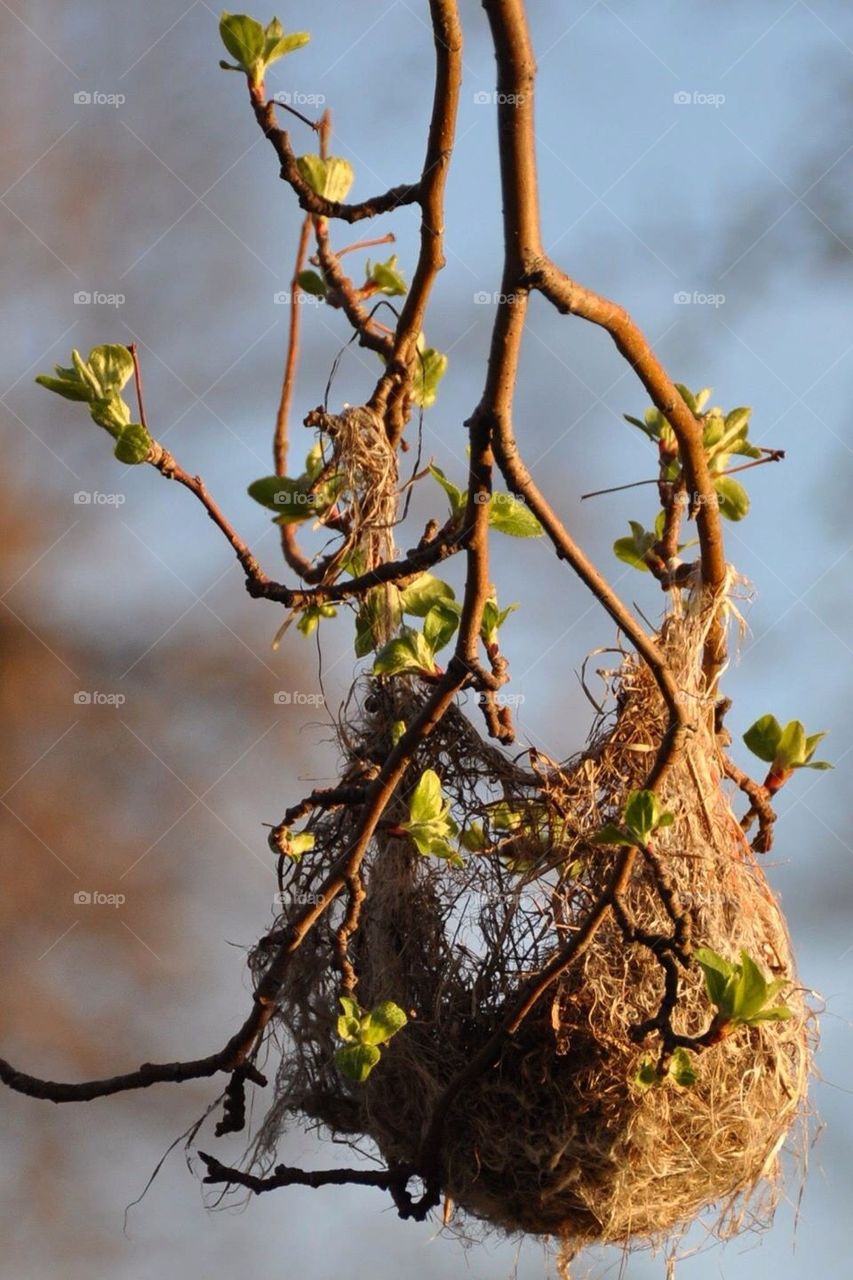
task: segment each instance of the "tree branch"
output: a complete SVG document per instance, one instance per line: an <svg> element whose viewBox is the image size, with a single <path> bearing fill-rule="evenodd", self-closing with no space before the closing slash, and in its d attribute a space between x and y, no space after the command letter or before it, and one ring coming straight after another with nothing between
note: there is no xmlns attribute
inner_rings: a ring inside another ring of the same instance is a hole
<svg viewBox="0 0 853 1280"><path fill-rule="evenodd" d="M393 348L386 372L379 382L370 402L371 406L385 416L390 443L396 444L400 439L406 424L410 366L416 352L416 342L423 328L426 309L437 274L444 266L444 195L455 137L462 72L462 54L463 38L456 0L430 0L430 11L435 43L436 73L431 120L418 197L421 210L420 248L417 266L396 329Z"/></svg>
<svg viewBox="0 0 853 1280"><path fill-rule="evenodd" d="M699 504L698 525L704 584L713 595L722 589L726 574L717 498L708 469L700 426L658 360L646 338L624 309L583 287L559 270L545 253L541 241L535 149L534 108L535 63L523 0L482 0L493 36L498 68L498 115L506 254L502 292L508 300L536 288L561 311L576 314L606 329L676 433L687 481ZM543 502L519 458L511 437L505 430L495 452L505 476L515 475L516 492L524 492L537 517ZM566 531L553 517L548 531L587 585L602 599L589 569L569 548ZM724 633L720 624L712 628L706 650L706 673L710 686L724 660ZM609 600L604 606L622 626ZM504 309L517 304L512 301L501 304Z"/></svg>
<svg viewBox="0 0 853 1280"><path fill-rule="evenodd" d="M392 188L381 195L353 204L328 200L314 192L301 175L288 133L279 127L276 117L276 102L264 100L263 85L255 88L249 85L250 100L256 120L275 150L281 165L280 177L294 190L301 208L311 215L337 219L352 224L418 201L421 191L421 181Z"/></svg>
<svg viewBox="0 0 853 1280"><path fill-rule="evenodd" d="M404 1168L397 1170L384 1169L375 1171L347 1169L315 1170L310 1171L281 1164L276 1166L271 1176L263 1177L226 1166L213 1156L198 1152L208 1171L204 1179L205 1184L225 1184L242 1186L258 1194L288 1186L297 1185L318 1189L327 1186L355 1185L376 1187L385 1190L404 1188L409 1178L415 1174L413 1170Z"/></svg>

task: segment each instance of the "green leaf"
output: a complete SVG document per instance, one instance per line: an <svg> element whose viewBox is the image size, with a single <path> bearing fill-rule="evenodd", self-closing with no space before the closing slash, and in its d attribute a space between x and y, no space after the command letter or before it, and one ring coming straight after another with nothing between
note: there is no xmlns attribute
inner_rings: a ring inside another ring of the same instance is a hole
<svg viewBox="0 0 853 1280"><path fill-rule="evenodd" d="M778 764L783 768L793 768L806 762L807 740L803 724L797 720L792 720L785 726L778 744L774 763Z"/></svg>
<svg viewBox="0 0 853 1280"><path fill-rule="evenodd" d="M432 828L414 827L408 833L422 856L434 856L444 860L454 867L460 867L464 865L463 861L449 839L447 835L438 833Z"/></svg>
<svg viewBox="0 0 853 1280"><path fill-rule="evenodd" d="M225 47L238 64L235 68L224 62L219 63L225 69L241 70L247 74L254 85L261 84L267 67L288 53L307 44L311 36L303 32L285 34L279 20L275 17L266 28L248 15L223 13L220 20L220 35Z"/></svg>
<svg viewBox="0 0 853 1280"><path fill-rule="evenodd" d="M748 494L741 484L729 476L717 476L714 480L714 486L718 499L720 513L726 518L734 522L741 520L748 514L750 503Z"/></svg>
<svg viewBox="0 0 853 1280"><path fill-rule="evenodd" d="M616 824L608 823L590 837L590 842L595 844L625 846L635 844L636 840L633 835L625 832Z"/></svg>
<svg viewBox="0 0 853 1280"><path fill-rule="evenodd" d="M740 971L734 986L732 1013L734 1020L748 1022L760 1011L767 1002L768 994L768 985L764 976L747 952L742 950L740 954Z"/></svg>
<svg viewBox="0 0 853 1280"><path fill-rule="evenodd" d="M357 1043L345 1045L336 1051L334 1060L339 1072L348 1079L356 1083L364 1083L373 1069L380 1060L381 1054L379 1048L368 1044Z"/></svg>
<svg viewBox="0 0 853 1280"><path fill-rule="evenodd" d="M694 1085L698 1079L698 1075L689 1052L683 1047L677 1047L673 1053L668 1070L668 1075L679 1087L688 1088Z"/></svg>
<svg viewBox="0 0 853 1280"><path fill-rule="evenodd" d="M736 974L735 966L720 955L708 948L698 948L693 952L693 957L700 966L703 972L706 990L710 1002L719 1008L723 1007L728 983Z"/></svg>
<svg viewBox="0 0 853 1280"><path fill-rule="evenodd" d="M39 375L35 382L68 399L88 403L91 418L116 439L130 426L131 412L119 394L133 373L133 358L127 348L117 344L107 344L91 349L88 360L84 360L76 349L72 351L72 367L55 366L56 376ZM137 425L127 438L118 457L123 461L134 463L145 460L152 442L150 436L142 457L142 427Z"/></svg>
<svg viewBox="0 0 853 1280"><path fill-rule="evenodd" d="M640 571L649 572L649 567L642 556L637 553L634 538L624 537L614 541L612 550L619 560Z"/></svg>
<svg viewBox="0 0 853 1280"><path fill-rule="evenodd" d="M726 469L730 455L735 454L758 458L762 456L761 450L750 444L747 438L749 418L751 413L749 408L742 407L733 410L723 418L722 413L719 409L715 409L707 416L704 442L708 450L713 472L718 473Z"/></svg>
<svg viewBox="0 0 853 1280"><path fill-rule="evenodd" d="M802 767L821 771L833 769L834 767L830 762L824 761L811 761L805 763Z"/></svg>
<svg viewBox="0 0 853 1280"><path fill-rule="evenodd" d="M654 829L657 806L656 796L650 791L639 790L630 792L624 811L624 821L629 830L644 844Z"/></svg>
<svg viewBox="0 0 853 1280"><path fill-rule="evenodd" d="M294 834L290 838L288 852L290 856L297 860L301 858L302 854L311 850L314 848L316 839L315 834L310 832L303 832Z"/></svg>
<svg viewBox="0 0 853 1280"><path fill-rule="evenodd" d="M406 731L406 725L404 720L401 719L393 722L390 731L390 735L392 746L396 746L400 740L404 735Z"/></svg>
<svg viewBox="0 0 853 1280"><path fill-rule="evenodd" d="M408 286L397 268L398 255L392 255L386 263L379 263L371 264L368 259L366 271L368 281L376 285L379 291L388 296L404 296L408 290Z"/></svg>
<svg viewBox="0 0 853 1280"><path fill-rule="evenodd" d="M692 413L696 414L697 410L697 404L692 391L684 385L679 383L675 383L676 388Z"/></svg>
<svg viewBox="0 0 853 1280"><path fill-rule="evenodd" d="M731 432L737 435L745 435L747 430L752 410L748 407L738 407L730 411L725 418L725 428L727 435Z"/></svg>
<svg viewBox="0 0 853 1280"><path fill-rule="evenodd" d="M705 415L703 423L703 444L711 457L723 438L725 431L725 420L722 414L717 408Z"/></svg>
<svg viewBox="0 0 853 1280"><path fill-rule="evenodd" d="M242 69L248 71L254 62L263 59L266 40L264 29L260 23L245 14L230 14L226 11L222 13L219 26L220 36L225 47Z"/></svg>
<svg viewBox="0 0 853 1280"><path fill-rule="evenodd" d="M717 1007L721 1020L737 1025L754 1025L760 1022L781 1020L791 1015L786 1006L768 1006L787 983L787 979L776 979L768 982L762 972L746 951L740 951L740 963L734 964L708 948L699 948L692 954L703 970L708 998Z"/></svg>
<svg viewBox="0 0 853 1280"><path fill-rule="evenodd" d="M775 760L783 731L781 726L773 715L768 714L759 718L743 735L743 741L751 752L764 762L771 763Z"/></svg>
<svg viewBox="0 0 853 1280"><path fill-rule="evenodd" d="M443 471L435 465L429 465L430 473L442 487L450 500L452 517L457 518L464 513L467 501L467 492L460 489L447 479Z"/></svg>
<svg viewBox="0 0 853 1280"><path fill-rule="evenodd" d="M356 617L355 655L360 658L375 650L385 634L387 626L394 628L398 625L400 616L399 593L391 583L373 588L365 595Z"/></svg>
<svg viewBox="0 0 853 1280"><path fill-rule="evenodd" d="M337 1033L340 1039L350 1042L357 1041L361 1026L360 1019L353 1017L343 1015L338 1017L336 1025Z"/></svg>
<svg viewBox="0 0 853 1280"><path fill-rule="evenodd" d="M309 481L314 481L324 468L326 463L321 442L317 440L306 456L305 467L305 475ZM347 570L353 573L362 571L351 566L359 553L354 552Z"/></svg>
<svg viewBox="0 0 853 1280"><path fill-rule="evenodd" d="M279 524L295 523L303 521L319 514L331 504L327 495L313 492L307 476L294 479L282 476L267 476L253 482L248 488L249 495L262 506L277 513ZM324 495L327 500L322 502Z"/></svg>
<svg viewBox="0 0 853 1280"><path fill-rule="evenodd" d="M435 669L434 655L422 634L404 626L400 635L391 640L377 655L372 670L373 676L394 675L406 671L424 671L432 673Z"/></svg>
<svg viewBox="0 0 853 1280"><path fill-rule="evenodd" d="M356 615L356 625L354 647L355 658L363 658L376 649L376 642L373 630L373 624L370 616L363 605Z"/></svg>
<svg viewBox="0 0 853 1280"><path fill-rule="evenodd" d="M91 400L89 404L90 414L93 420L109 432L116 439L130 423L130 409L120 395L113 394L106 398Z"/></svg>
<svg viewBox="0 0 853 1280"><path fill-rule="evenodd" d="M76 349L72 349L72 361L75 372L81 384L88 389L89 399L102 397L103 391L99 382L87 361L84 361Z"/></svg>
<svg viewBox="0 0 853 1280"><path fill-rule="evenodd" d="M513 808L505 801L498 801L489 807L489 819L491 827L496 831L514 831L520 828L523 822L523 814Z"/></svg>
<svg viewBox="0 0 853 1280"><path fill-rule="evenodd" d="M657 439L659 432L655 430L646 422L627 414L623 414L623 418L630 424L635 426L641 430L645 435L651 439Z"/></svg>
<svg viewBox="0 0 853 1280"><path fill-rule="evenodd" d="M764 1009L752 1016L750 1022L754 1024L766 1021L780 1021L785 1020L793 1016L792 1010L786 1006L775 1006L770 1008Z"/></svg>
<svg viewBox="0 0 853 1280"><path fill-rule="evenodd" d="M106 398L121 391L133 375L134 367L132 355L126 346L115 344L107 344L92 349L89 356L88 365L97 380L101 390L101 396Z"/></svg>
<svg viewBox="0 0 853 1280"><path fill-rule="evenodd" d="M296 625L299 632L309 638L316 630L322 618L329 618L337 616L337 608L331 604L325 603L318 605L310 605L301 611L299 619Z"/></svg>
<svg viewBox="0 0 853 1280"><path fill-rule="evenodd" d="M449 643L458 628L461 614L461 605L454 600L445 599L440 601L430 609L425 618L423 630L423 638L433 654L437 653Z"/></svg>
<svg viewBox="0 0 853 1280"><path fill-rule="evenodd" d="M330 157L324 160L317 154L307 154L297 158L297 166L304 181L314 192L330 201L339 202L344 200L349 192L354 180L354 172L349 162L341 157Z"/></svg>
<svg viewBox="0 0 853 1280"><path fill-rule="evenodd" d="M254 481L248 487L248 495L261 505L280 514L285 498L289 503L296 487L304 492L303 486L296 480L281 476L275 475L263 477Z"/></svg>
<svg viewBox="0 0 853 1280"><path fill-rule="evenodd" d="M417 783L409 802L409 819L401 825L422 855L440 857L457 866L462 865L461 859L448 838L457 830L455 822L449 817L449 804L444 797L439 777L433 770L426 770Z"/></svg>
<svg viewBox="0 0 853 1280"><path fill-rule="evenodd" d="M310 40L310 34L305 32L294 32L285 35L282 30L281 23L275 18L268 26L265 33L266 37L263 56L264 70L282 57L306 45Z"/></svg>
<svg viewBox="0 0 853 1280"><path fill-rule="evenodd" d="M438 775L433 769L426 769L420 778L409 801L409 822L413 824L429 824L441 819L445 816L447 809Z"/></svg>
<svg viewBox="0 0 853 1280"><path fill-rule="evenodd" d="M712 393L712 388L707 387L700 390L695 396L696 413L702 413Z"/></svg>
<svg viewBox="0 0 853 1280"><path fill-rule="evenodd" d="M295 833L285 830L283 834L283 853L295 862L299 861L304 853L313 849L315 842L315 834L307 832Z"/></svg>
<svg viewBox="0 0 853 1280"><path fill-rule="evenodd" d="M642 1090L646 1090L654 1086L660 1082L660 1078L655 1064L653 1060L647 1057L642 1060L642 1061L634 1077L634 1084Z"/></svg>
<svg viewBox="0 0 853 1280"><path fill-rule="evenodd" d="M655 532L649 532L638 522L630 520L631 536L618 539L613 543L613 550L618 559L641 571L648 571L649 567L645 560L645 555L654 546L660 535Z"/></svg>
<svg viewBox="0 0 853 1280"><path fill-rule="evenodd" d="M428 573L422 573L400 592L401 609L404 614L425 618L433 607L442 602L455 600L455 593L450 585Z"/></svg>
<svg viewBox="0 0 853 1280"><path fill-rule="evenodd" d="M325 297L328 289L328 287L324 277L314 270L306 269L298 273L296 279L299 286L304 292L310 295L320 297Z"/></svg>
<svg viewBox="0 0 853 1280"><path fill-rule="evenodd" d="M445 375L448 365L448 356L432 348L417 350L413 364L412 397L415 404L425 409L430 408L435 403L438 385Z"/></svg>
<svg viewBox="0 0 853 1280"><path fill-rule="evenodd" d="M404 1011L392 1001L383 1001L373 1009L363 1023L360 1036L362 1043L369 1045L379 1045L388 1041L404 1027L408 1020Z"/></svg>
<svg viewBox="0 0 853 1280"><path fill-rule="evenodd" d="M145 462L150 454L153 442L147 430L141 424L128 424L119 434L114 450L114 455L119 461L131 465L137 465Z"/></svg>
<svg viewBox="0 0 853 1280"><path fill-rule="evenodd" d="M483 823L473 821L463 830L459 838L460 845L467 851L473 853L481 852L485 848L486 838Z"/></svg>
<svg viewBox="0 0 853 1280"><path fill-rule="evenodd" d="M773 999L786 987L790 985L789 980L785 978L779 978L771 981L766 984L766 992L768 1002Z"/></svg>
<svg viewBox="0 0 853 1280"><path fill-rule="evenodd" d="M489 526L497 531L515 537L537 537L542 535L543 529L538 519L520 498L510 494L500 492L491 494L489 509Z"/></svg>
<svg viewBox="0 0 853 1280"><path fill-rule="evenodd" d="M659 440L668 425L662 413L651 405L644 413L644 420L646 432L652 439Z"/></svg>
<svg viewBox="0 0 853 1280"><path fill-rule="evenodd" d="M655 794L647 790L636 790L629 793L624 810L623 819L625 825L642 846L647 844L650 837L657 829L673 825L674 815L664 810Z"/></svg>
<svg viewBox="0 0 853 1280"><path fill-rule="evenodd" d="M762 458L763 454L761 449L751 444L746 439L739 439L734 441L728 446L731 454L748 457L754 459Z"/></svg>
<svg viewBox="0 0 853 1280"><path fill-rule="evenodd" d="M75 370L62 370L57 364L56 369L57 375L63 374L68 376L38 375L34 380L38 384L53 392L73 401L88 402L91 398L91 392L89 387L81 382Z"/></svg>
<svg viewBox="0 0 853 1280"><path fill-rule="evenodd" d="M363 1012L358 1002L354 997L348 996L339 997L339 1002L346 1016L355 1020L360 1023Z"/></svg>
<svg viewBox="0 0 853 1280"><path fill-rule="evenodd" d="M116 398L133 373L133 360L128 348L117 344L108 344L93 348L86 362L75 348L72 352L72 367L55 366L56 376L40 375L34 380L40 385L68 399L91 403Z"/></svg>
<svg viewBox="0 0 853 1280"><path fill-rule="evenodd" d="M807 735L805 747L806 748L805 763L810 762L818 745L827 735L827 731L823 731L812 735Z"/></svg>
<svg viewBox="0 0 853 1280"><path fill-rule="evenodd" d="M340 1038L346 1041L358 1040L361 1030L364 1013L357 1001L353 997L347 996L339 997L339 1003L343 1010L343 1014L337 1018L337 1033Z"/></svg>
<svg viewBox="0 0 853 1280"><path fill-rule="evenodd" d="M518 609L518 603L513 603L500 611L496 600L492 597L487 600L484 607L480 630L481 637L487 646L497 643L499 630L510 614Z"/></svg>

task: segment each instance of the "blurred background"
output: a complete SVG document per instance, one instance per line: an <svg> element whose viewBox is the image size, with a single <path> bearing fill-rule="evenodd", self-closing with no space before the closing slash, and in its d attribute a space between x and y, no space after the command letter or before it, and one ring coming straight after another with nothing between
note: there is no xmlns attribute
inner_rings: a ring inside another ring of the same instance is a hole
<svg viewBox="0 0 853 1280"><path fill-rule="evenodd" d="M213 1051L230 1035L250 1000L244 953L271 921L274 877L264 829L313 783L333 777L332 722L351 675L351 618L321 624L322 652L293 630L274 653L280 608L248 599L234 558L191 495L144 468L122 468L85 413L34 386L33 375L105 340L140 344L152 432L206 483L272 575L282 577L276 531L245 486L267 472L289 310L274 299L289 286L300 216L249 113L242 79L219 71L218 13L202 2L10 0L0 6L4 154L0 172L3 344L0 356L2 733L0 953L4 975L0 1053L40 1076L75 1079ZM726 679L735 738L764 711L831 732L824 749L836 772L798 775L779 799L780 822L769 874L787 912L804 982L825 1001L809 1174L803 1195L795 1172L771 1232L719 1246L694 1231L677 1272L685 1280L835 1273L847 1246L851 1177L851 691L850 498L853 457L847 400L853 391L850 217L853 15L843 2L587 2L529 6L539 64L538 137L545 243L567 272L628 306L678 380L715 389L713 404L754 406L752 438L787 453L785 463L749 472L752 514L727 530L729 557L754 586L747 637ZM1 1094L3 1276L177 1280L181 1277L370 1275L540 1277L553 1271L542 1242L490 1240L469 1250L431 1225L401 1224L380 1192L291 1189L215 1213L177 1147L142 1202L123 1218L161 1157L213 1099L210 1086L186 1084L66 1108ZM611 558L629 518L652 521L653 489L580 501L580 494L652 475L650 448L620 417L643 412L646 397L605 335L533 301L516 420L539 481L598 562L650 617L662 606L656 586ZM312 115L334 110L333 151L352 160L357 200L418 174L431 96L432 48L425 0L381 0L353 5L291 0L278 16L313 42L272 69L267 83ZM437 284L426 336L451 359L436 407L426 414L424 450L457 481L464 475L464 422L480 393L501 252L491 45L480 6L464 0L466 78L447 208L447 268ZM525 602L502 633L515 684L520 739L563 759L583 745L590 717L577 674L587 652L614 639L609 621L542 544L494 539L499 599ZM311 440L298 423L317 402L349 332L341 315L307 304L293 434L296 472ZM341 360L330 403L359 402L377 374L376 358L350 346ZM371 224L369 235L395 231L402 270L412 276L418 221L411 208ZM294 1131L281 1158L323 1166L343 1158L335 1147ZM579 1258L577 1276L615 1274L625 1262L617 1249ZM445 505L421 485L403 546ZM664 1261L637 1255L626 1266L636 1280L664 1276ZM314 151L314 136L294 121L296 151ZM240 1159L239 1141L217 1143L219 1157Z"/></svg>

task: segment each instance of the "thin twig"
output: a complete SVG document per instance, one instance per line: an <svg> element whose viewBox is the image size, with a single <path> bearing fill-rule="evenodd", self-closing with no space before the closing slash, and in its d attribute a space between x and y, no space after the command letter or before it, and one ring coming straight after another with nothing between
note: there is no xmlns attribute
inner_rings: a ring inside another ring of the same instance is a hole
<svg viewBox="0 0 853 1280"><path fill-rule="evenodd" d="M250 99L257 122L277 153L281 167L281 177L292 187L302 208L310 214L341 220L351 224L386 213L419 200L422 182L398 185L380 195L355 204L331 201L317 194L302 177L288 134L279 127L276 118L276 102L264 100L262 89L256 89L249 85Z"/></svg>
<svg viewBox="0 0 853 1280"><path fill-rule="evenodd" d="M732 475L771 462L783 461L785 457L785 450L767 450L767 456L718 473L722 476ZM593 491L580 495L580 501L595 497L660 483L658 479L645 479L637 481Z"/></svg>
<svg viewBox="0 0 853 1280"><path fill-rule="evenodd" d="M227 1166L211 1155L198 1152L207 1169L207 1174L204 1179L205 1184L225 1184L242 1186L258 1194L288 1186L298 1185L316 1189L328 1186L356 1185L376 1187L385 1190L404 1185L414 1171L410 1169L368 1171L340 1168L328 1170L308 1170L277 1164L272 1175L262 1177Z"/></svg>
<svg viewBox="0 0 853 1280"><path fill-rule="evenodd" d="M456 131L459 97L462 78L462 32L456 0L429 0L435 48L436 73L431 122L417 199L421 208L420 250L416 269L397 325L392 354L385 373L378 383L369 404L385 418L389 441L395 446L400 440L406 425L412 362L415 356L417 340L423 329L426 309L437 274L444 267L444 195Z"/></svg>
<svg viewBox="0 0 853 1280"><path fill-rule="evenodd" d="M395 242L396 238L394 232L389 232L382 236L361 240L347 245L336 251L336 255L339 259L352 252L369 248L376 247Z"/></svg>
<svg viewBox="0 0 853 1280"><path fill-rule="evenodd" d="M300 296L303 292L297 280L304 267L310 242L312 220L310 214L303 221L300 233L295 264L291 284L287 349L280 397L276 420L273 450L275 473L281 476L287 475L287 462L289 427L289 416L294 392L296 371L298 363L301 320ZM282 532L289 526L282 526Z"/></svg>

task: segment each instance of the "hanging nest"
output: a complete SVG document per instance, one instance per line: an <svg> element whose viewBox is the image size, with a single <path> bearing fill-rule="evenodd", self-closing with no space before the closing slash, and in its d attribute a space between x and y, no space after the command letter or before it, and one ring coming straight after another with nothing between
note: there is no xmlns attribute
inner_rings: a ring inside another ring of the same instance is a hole
<svg viewBox="0 0 853 1280"><path fill-rule="evenodd" d="M569 1252L590 1243L660 1241L715 1205L718 1229L727 1234L772 1213L780 1148L803 1108L810 1066L811 1018L797 983L784 916L729 805L711 704L702 695L701 656L707 621L687 610L668 618L658 639L685 700L691 732L660 788L660 799L676 820L655 837L656 865L639 855L622 898L625 919L645 935L671 935L674 908L693 942L734 958L745 949L770 977L786 978L790 1019L745 1027L695 1056L699 1080L689 1089L667 1081L642 1091L635 1081L642 1060L660 1048L654 1035L639 1045L635 1029L660 1011L665 979L659 959L608 913L589 946L536 1004L515 1035L506 1038L498 1060L453 1101L447 1114L440 1159L441 1187L458 1208L505 1231L555 1235ZM597 722L587 750L563 767L530 752L514 761L482 739L462 710L453 708L421 748L389 817L403 817L406 795L425 768L436 769L461 824L489 815L496 800L529 817L488 852L464 855L464 867L420 855L401 837L378 835L364 865L366 897L350 948L363 1007L393 999L411 1014L365 1085L351 1085L335 1071L337 996L341 985L334 936L343 914L342 903L317 926L311 944L294 953L278 1016L286 1039L274 1105L261 1134L256 1155L270 1157L289 1113L306 1117L354 1145L366 1135L389 1163L416 1165L422 1140L446 1086L491 1036L524 983L542 971L583 920L613 871L619 850L589 840L606 822L618 821L629 791L641 788L667 726L665 707L647 666L625 654L611 680L616 710ZM410 721L426 695L400 678L356 690L343 737L353 766L385 758L394 721ZM293 911L313 893L355 829L355 817L341 810L314 818L315 847L292 871ZM682 967L672 1028L678 1035L701 1036L713 1014L696 963ZM261 972L267 955L261 948L253 960Z"/></svg>

